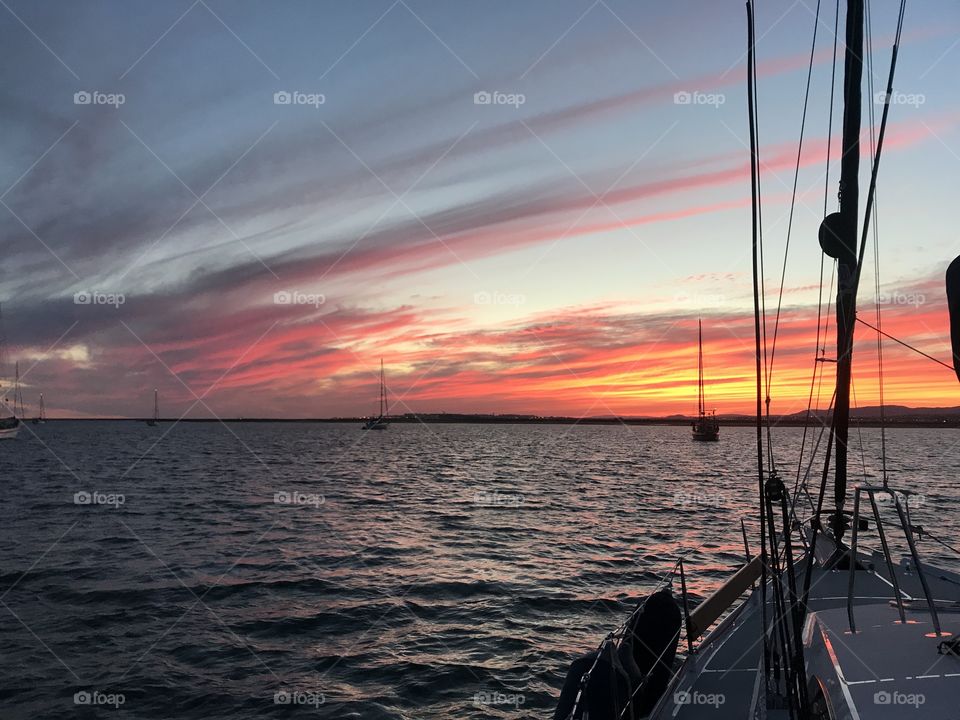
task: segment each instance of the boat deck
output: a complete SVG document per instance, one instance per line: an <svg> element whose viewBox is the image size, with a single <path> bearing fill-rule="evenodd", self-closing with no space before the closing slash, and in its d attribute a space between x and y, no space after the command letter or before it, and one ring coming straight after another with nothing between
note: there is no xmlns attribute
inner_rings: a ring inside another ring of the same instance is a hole
<svg viewBox="0 0 960 720"><path fill-rule="evenodd" d="M957 720L957 698L960 693L960 658L936 654L936 645L945 638L936 638L918 577L906 561L894 569L905 600L907 625L900 625L891 584L884 575L886 568L882 561L876 565L879 571L856 572L854 611L858 633L849 633L847 614L848 571L814 568L811 586L811 609L804 641L819 629L836 656L829 659L840 678L835 684L849 708L834 707L837 718L903 718L907 712L904 703L921 697L931 700L922 707L924 720ZM781 710L759 710L763 703L760 593L755 589L744 603L711 633L684 664L651 718L686 720L779 717ZM939 610L960 601L960 577L925 565L924 569ZM960 634L960 614L940 610L941 627L947 631ZM905 664L904 659L915 656L928 660L913 670L916 663ZM953 705L935 702L936 698L953 697ZM808 670L815 661L807 656ZM882 704L889 695L890 704ZM909 674L901 670L910 666Z"/></svg>
<svg viewBox="0 0 960 720"><path fill-rule="evenodd" d="M929 616L921 613L907 613L907 624L899 624L897 611L887 605L870 605L857 609L857 632L853 634L848 631L846 610L827 611L820 616L821 631L827 639L835 668L840 668L841 686L837 688L845 705L863 717L886 720L901 719L915 714L927 718L956 718L958 709L957 692L960 687L960 658L937 654L937 645L944 639L935 635ZM960 630L960 622L954 614L941 618L941 627L953 636ZM920 659L920 665L904 663L904 659Z"/></svg>

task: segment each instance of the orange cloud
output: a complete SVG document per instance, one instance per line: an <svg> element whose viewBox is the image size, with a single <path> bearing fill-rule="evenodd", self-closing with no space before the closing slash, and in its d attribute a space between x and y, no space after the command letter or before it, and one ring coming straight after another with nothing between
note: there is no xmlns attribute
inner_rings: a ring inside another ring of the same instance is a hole
<svg viewBox="0 0 960 720"><path fill-rule="evenodd" d="M335 313L276 328L249 353L240 344L203 355L203 363L184 361L176 368L199 391L226 373L212 394L212 404L231 408L236 398L264 397L263 413L282 415L353 415L366 413L375 395L378 355L385 355L395 412L514 412L569 415L661 415L694 413L696 406L696 316L680 313L641 313L608 307L563 310L501 328L460 330L447 319L402 309L381 314ZM708 403L722 413L751 413L754 406L753 318L750 312L716 313L703 317ZM782 312L772 376L772 412L779 414L805 410L815 366L823 371L820 407L828 405L833 385L833 364L814 364L816 308L795 306ZM886 403L919 406L960 405L960 395L953 374L888 341L884 344ZM894 305L885 311L884 330L948 359L946 310L938 297L926 305ZM856 351L855 394L860 407L879 403L875 332L860 326ZM832 323L826 343L828 358L834 341ZM772 317L768 319L768 337L772 339Z"/></svg>

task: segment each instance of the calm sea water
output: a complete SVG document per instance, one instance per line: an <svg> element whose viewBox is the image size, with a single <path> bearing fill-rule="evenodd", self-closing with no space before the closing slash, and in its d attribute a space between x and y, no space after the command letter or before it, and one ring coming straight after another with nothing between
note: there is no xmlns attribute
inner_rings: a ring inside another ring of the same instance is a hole
<svg viewBox="0 0 960 720"><path fill-rule="evenodd" d="M395 425L384 433L364 433L352 424L164 424L58 422L26 427L18 440L0 443L0 714L3 718L70 717L187 718L515 718L548 716L570 659L594 647L671 565L678 552L689 551L692 593L702 597L743 560L739 515L751 511L755 487L752 430L726 427L720 444L692 444L687 427ZM915 519L948 540L960 532L960 430L892 430L888 438L891 480L922 492ZM785 477L795 477L801 429L782 429L774 437ZM928 558L958 569L958 561L929 541L920 547ZM879 430L862 430L865 458L878 456ZM870 461L866 472L875 480L878 462Z"/></svg>

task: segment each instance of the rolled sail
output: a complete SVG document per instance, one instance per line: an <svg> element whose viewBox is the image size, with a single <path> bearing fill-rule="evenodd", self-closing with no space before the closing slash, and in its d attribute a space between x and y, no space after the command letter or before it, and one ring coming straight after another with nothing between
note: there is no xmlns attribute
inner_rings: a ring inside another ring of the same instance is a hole
<svg viewBox="0 0 960 720"><path fill-rule="evenodd" d="M957 257L948 268L946 275L947 294L950 319L953 359L953 364L960 381L960 257Z"/></svg>

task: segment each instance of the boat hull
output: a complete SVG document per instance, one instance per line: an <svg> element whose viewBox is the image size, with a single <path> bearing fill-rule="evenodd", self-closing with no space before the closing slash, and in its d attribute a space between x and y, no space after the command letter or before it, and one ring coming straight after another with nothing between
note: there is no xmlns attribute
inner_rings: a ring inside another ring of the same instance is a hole
<svg viewBox="0 0 960 720"><path fill-rule="evenodd" d="M695 441L719 441L719 427L716 423L706 422L693 423L692 430L692 439Z"/></svg>
<svg viewBox="0 0 960 720"><path fill-rule="evenodd" d="M694 430L692 437L693 441L706 441L710 442L715 441L719 441L719 431L698 431Z"/></svg>
<svg viewBox="0 0 960 720"><path fill-rule="evenodd" d="M9 418L0 420L0 440L5 439L15 439L19 432L21 423L15 418Z"/></svg>

